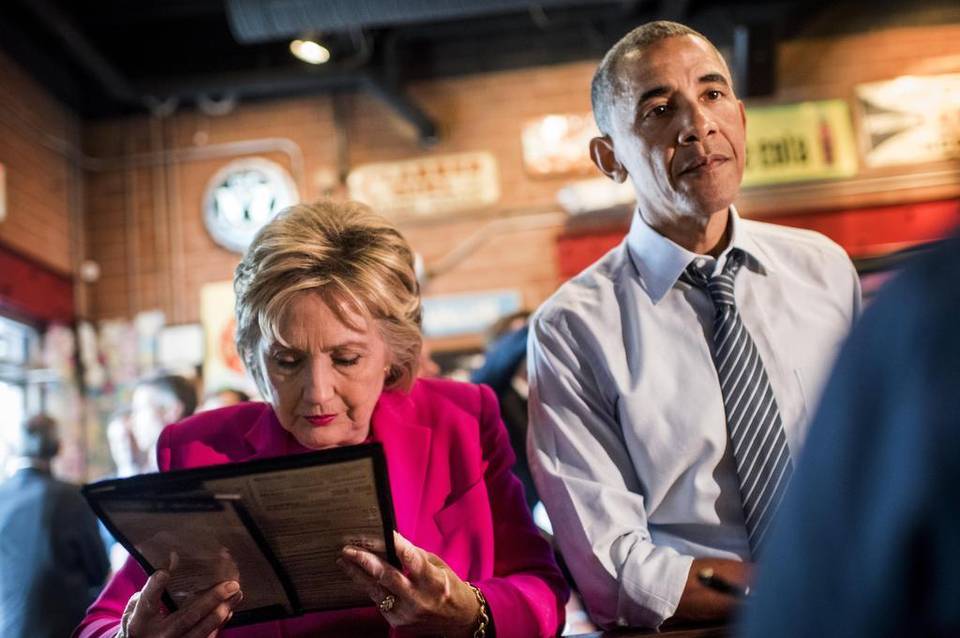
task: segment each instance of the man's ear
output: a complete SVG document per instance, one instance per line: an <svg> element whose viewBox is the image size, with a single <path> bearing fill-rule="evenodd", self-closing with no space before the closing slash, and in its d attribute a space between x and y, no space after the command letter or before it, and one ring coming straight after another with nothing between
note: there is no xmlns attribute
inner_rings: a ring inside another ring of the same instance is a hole
<svg viewBox="0 0 960 638"><path fill-rule="evenodd" d="M590 142L590 151L591 159L601 172L611 179L618 183L623 183L626 179L628 175L627 171L617 159L615 153L612 139L605 134L604 136L592 138Z"/></svg>

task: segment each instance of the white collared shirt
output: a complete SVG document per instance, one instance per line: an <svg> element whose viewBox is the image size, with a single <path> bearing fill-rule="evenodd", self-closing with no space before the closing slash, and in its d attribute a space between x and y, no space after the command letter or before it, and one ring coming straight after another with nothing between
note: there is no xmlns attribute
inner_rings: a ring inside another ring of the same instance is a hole
<svg viewBox="0 0 960 638"><path fill-rule="evenodd" d="M721 269L732 246L749 255L735 282L735 294L741 318L756 343L778 403L791 453L796 460L808 421L837 350L860 311L860 282L846 252L819 233L741 219L731 206L731 243L718 259L692 253L652 230L637 213L624 242L560 289L538 311L532 324L528 352L530 387L529 460L539 492L548 509L560 549L595 620L602 625L657 626L676 611L694 556L746 559L750 556L733 458L730 452L722 397L711 353L714 307L707 293L678 279L691 261L709 273Z"/></svg>

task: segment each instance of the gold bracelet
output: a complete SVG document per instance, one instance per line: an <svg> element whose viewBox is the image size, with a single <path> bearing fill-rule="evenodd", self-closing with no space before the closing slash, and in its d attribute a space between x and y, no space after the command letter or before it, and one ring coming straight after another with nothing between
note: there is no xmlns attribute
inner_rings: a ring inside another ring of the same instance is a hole
<svg viewBox="0 0 960 638"><path fill-rule="evenodd" d="M490 621L490 617L487 611L488 607L485 597L479 588L468 582L467 584L473 591L480 606L477 621L478 625L473 634L473 638L486 638L486 632Z"/></svg>

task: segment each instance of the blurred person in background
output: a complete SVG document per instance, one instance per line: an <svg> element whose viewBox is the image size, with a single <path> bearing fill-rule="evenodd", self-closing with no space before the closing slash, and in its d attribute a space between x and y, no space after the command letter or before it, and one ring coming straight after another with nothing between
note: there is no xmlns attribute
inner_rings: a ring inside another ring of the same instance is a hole
<svg viewBox="0 0 960 638"><path fill-rule="evenodd" d="M79 638L176 636L279 636L296 637L363 635L529 638L555 636L562 626L568 589L550 548L531 521L520 484L510 471L514 458L493 393L486 387L437 379L419 378L421 301L410 248L396 228L362 204L322 202L288 208L260 230L235 272L237 348L266 402L249 402L200 414L162 430L157 451L161 471L279 456L374 441L383 445L397 522L396 545L402 571L362 548L346 545L335 563L370 597L370 607L317 613L235 628L222 628L242 599L245 576L218 584L178 611L166 612L160 598L170 573L161 569L150 576L132 559L113 577L78 629Z"/></svg>
<svg viewBox="0 0 960 638"><path fill-rule="evenodd" d="M109 450L115 466L115 477L125 477L140 473L140 454L133 431L132 412L130 408L121 408L114 412L107 423L106 432Z"/></svg>
<svg viewBox="0 0 960 638"><path fill-rule="evenodd" d="M932 253L920 256L876 295L842 352L825 393L759 575L755 598L748 604L743 635L749 638L816 636L820 638L855 636L960 636L960 499L956 498L960 476L960 340L956 329L960 310L960 239L952 239Z"/></svg>
<svg viewBox="0 0 960 638"><path fill-rule="evenodd" d="M131 427L136 447L135 453L137 473L154 472L158 470L156 459L156 449L158 438L165 427L193 414L197 406L197 393L193 383L180 375L164 374L143 379L137 382L131 398Z"/></svg>
<svg viewBox="0 0 960 638"><path fill-rule="evenodd" d="M206 394L201 404L197 409L197 412L201 412L234 405L251 400L250 396L244 391L230 387L223 387Z"/></svg>
<svg viewBox="0 0 960 638"><path fill-rule="evenodd" d="M122 478L143 472L141 455L133 431L132 412L130 408L121 408L114 412L107 423L106 432L109 450L115 466L115 477ZM119 544L103 523L98 521L101 537L107 549L112 573L117 571L126 560L128 553L124 547Z"/></svg>
<svg viewBox="0 0 960 638"><path fill-rule="evenodd" d="M529 469L526 450L527 428L527 407L526 354L528 330L527 323L529 312L521 311L499 319L491 328L489 341L482 366L470 374L471 383L486 384L492 388L498 399L502 417L510 436L510 441L517 459L514 470L524 487L525 496L531 511L539 500Z"/></svg>
<svg viewBox="0 0 960 638"><path fill-rule="evenodd" d="M46 415L36 415L22 425L17 451L16 472L0 485L0 635L4 638L65 638L83 617L85 609L96 597L108 574L109 566L95 517L76 486L56 479L51 474L51 462L58 452L60 445L56 422Z"/></svg>

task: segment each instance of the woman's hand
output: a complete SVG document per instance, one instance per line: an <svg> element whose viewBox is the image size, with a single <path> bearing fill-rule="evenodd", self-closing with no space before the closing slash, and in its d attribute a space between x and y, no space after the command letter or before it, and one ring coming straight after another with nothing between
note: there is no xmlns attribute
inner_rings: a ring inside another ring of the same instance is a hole
<svg viewBox="0 0 960 638"><path fill-rule="evenodd" d="M350 545L343 549L342 556L337 562L352 579L367 592L391 626L402 628L413 634L442 634L448 637L471 636L480 613L480 604L473 590L452 571L442 559L415 546L399 534L394 532L396 551L403 567L403 573L371 552Z"/></svg>
<svg viewBox="0 0 960 638"><path fill-rule="evenodd" d="M121 629L116 638L206 638L215 636L232 615L232 609L243 599L237 581L223 582L196 596L193 601L172 613L167 612L161 601L161 596L169 579L169 573L159 569L151 575L142 589L131 597L127 604L121 620Z"/></svg>

